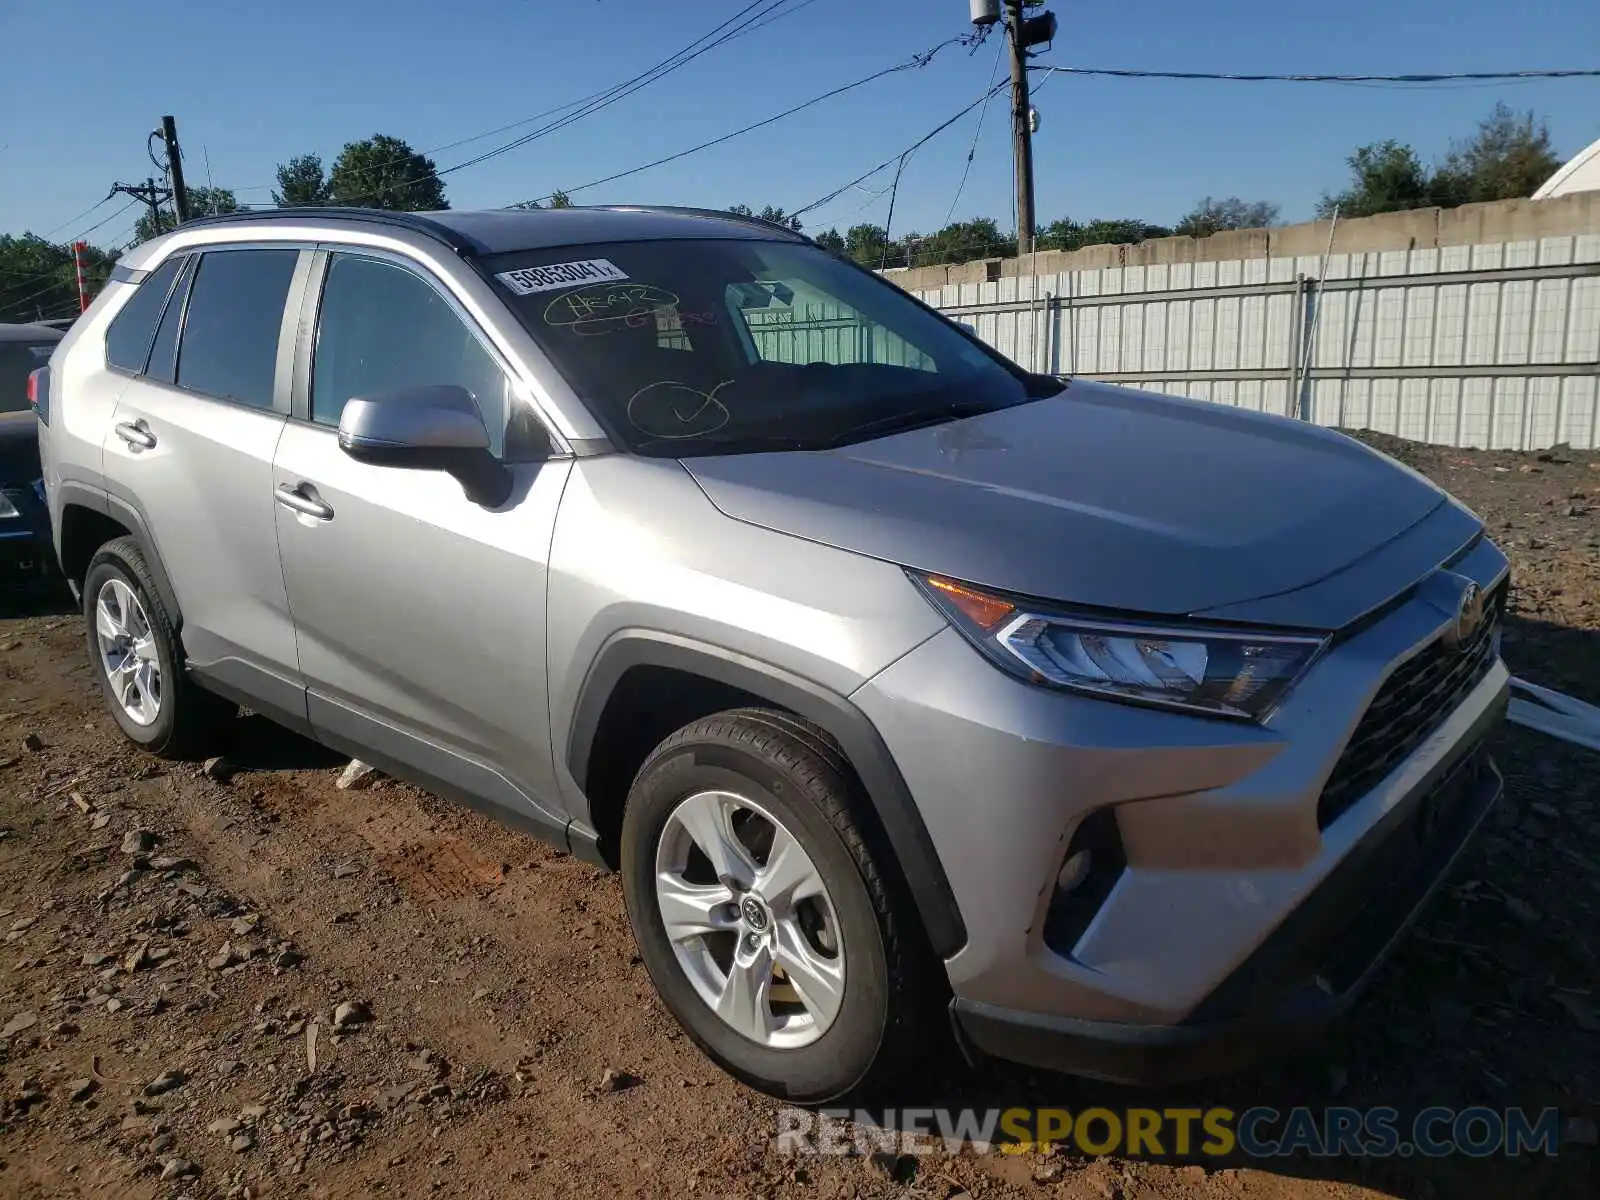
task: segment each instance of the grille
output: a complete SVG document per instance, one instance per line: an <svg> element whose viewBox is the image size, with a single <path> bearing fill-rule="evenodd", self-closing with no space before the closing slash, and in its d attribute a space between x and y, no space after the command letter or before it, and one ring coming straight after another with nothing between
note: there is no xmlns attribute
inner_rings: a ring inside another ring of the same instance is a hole
<svg viewBox="0 0 1600 1200"><path fill-rule="evenodd" d="M1450 648L1438 640L1401 665L1380 688L1331 773L1318 802L1319 828L1326 828L1382 780L1443 723L1488 672L1495 658L1496 637L1502 618L1506 588L1503 583L1488 597L1484 619L1472 640L1463 648Z"/></svg>

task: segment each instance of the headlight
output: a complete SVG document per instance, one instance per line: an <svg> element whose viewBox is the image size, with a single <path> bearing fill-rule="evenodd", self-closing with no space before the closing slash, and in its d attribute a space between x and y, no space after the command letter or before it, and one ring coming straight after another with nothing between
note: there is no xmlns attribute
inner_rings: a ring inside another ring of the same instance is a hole
<svg viewBox="0 0 1600 1200"><path fill-rule="evenodd" d="M17 518L21 515L18 510L9 497L5 496L4 493L0 493L0 519Z"/></svg>
<svg viewBox="0 0 1600 1200"><path fill-rule="evenodd" d="M1198 627L1182 628L1081 617L1029 608L1028 603L940 577L912 575L924 594L997 666L1029 682L1111 698L1227 717L1264 720L1324 647L1326 638Z"/></svg>

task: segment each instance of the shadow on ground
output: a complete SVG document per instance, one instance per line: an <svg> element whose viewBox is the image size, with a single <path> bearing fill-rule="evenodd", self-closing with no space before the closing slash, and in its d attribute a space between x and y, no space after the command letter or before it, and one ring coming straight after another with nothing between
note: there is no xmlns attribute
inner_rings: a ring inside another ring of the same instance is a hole
<svg viewBox="0 0 1600 1200"><path fill-rule="evenodd" d="M259 772L321 770L342 766L348 761L348 757L287 729L258 714L245 713L229 728L224 740L225 758L237 772Z"/></svg>

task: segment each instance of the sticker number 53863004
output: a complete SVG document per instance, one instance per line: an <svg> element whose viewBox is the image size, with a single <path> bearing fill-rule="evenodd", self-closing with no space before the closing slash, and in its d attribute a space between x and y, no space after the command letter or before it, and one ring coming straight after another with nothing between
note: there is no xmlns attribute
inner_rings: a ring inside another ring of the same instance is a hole
<svg viewBox="0 0 1600 1200"><path fill-rule="evenodd" d="M628 275L607 259L592 259L524 268L497 273L496 277L519 296L580 285L628 280Z"/></svg>

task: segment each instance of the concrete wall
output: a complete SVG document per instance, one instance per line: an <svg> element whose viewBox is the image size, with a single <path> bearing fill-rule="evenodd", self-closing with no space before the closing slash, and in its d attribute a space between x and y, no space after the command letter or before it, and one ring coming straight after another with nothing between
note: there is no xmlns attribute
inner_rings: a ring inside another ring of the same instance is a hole
<svg viewBox="0 0 1600 1200"><path fill-rule="evenodd" d="M1091 246L1077 251L1045 251L1028 260L988 259L953 265L888 270L885 275L906 290L919 292L952 284L993 282L1006 278L1112 268L1323 255L1328 246L1331 222L1319 221L1266 229L1230 231L1199 239L1184 237L1154 239L1134 245ZM1543 200L1516 200L1466 205L1449 209L1427 208L1338 221L1333 250L1344 253L1429 249L1491 243L1510 243L1600 231L1600 191L1590 191Z"/></svg>

